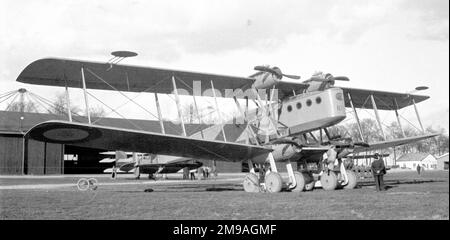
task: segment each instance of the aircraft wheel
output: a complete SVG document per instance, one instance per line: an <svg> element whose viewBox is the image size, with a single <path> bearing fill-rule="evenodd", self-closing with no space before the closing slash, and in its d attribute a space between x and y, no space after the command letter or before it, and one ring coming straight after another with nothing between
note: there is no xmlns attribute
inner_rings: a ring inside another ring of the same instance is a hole
<svg viewBox="0 0 450 240"><path fill-rule="evenodd" d="M358 180L357 182L357 177L355 172L351 170L347 170L346 172L348 177L348 181L347 185L344 186L344 189L352 189L356 187Z"/></svg>
<svg viewBox="0 0 450 240"><path fill-rule="evenodd" d="M328 173L325 172L322 174L320 179L322 187L325 190L335 190L338 184L337 178L336 174L332 171L329 171Z"/></svg>
<svg viewBox="0 0 450 240"><path fill-rule="evenodd" d="M97 188L97 186L96 186L98 182L97 179L93 178L89 178L88 180L89 184L89 188L92 190L96 190Z"/></svg>
<svg viewBox="0 0 450 240"><path fill-rule="evenodd" d="M296 182L296 186L292 189L290 190L293 192L300 192L304 190L305 184L305 178L303 174L299 172L295 171L294 174L294 175Z"/></svg>
<svg viewBox="0 0 450 240"><path fill-rule="evenodd" d="M312 191L314 189L315 183L314 176L310 173L304 173L307 177L304 178L307 180L305 186L305 191Z"/></svg>
<svg viewBox="0 0 450 240"><path fill-rule="evenodd" d="M245 192L258 192L260 191L260 187L259 180L257 175L253 173L250 173L246 175L243 182L243 185Z"/></svg>
<svg viewBox="0 0 450 240"><path fill-rule="evenodd" d="M80 191L84 191L89 189L90 187L90 183L87 178L83 178L79 179L77 183L77 187Z"/></svg>
<svg viewBox="0 0 450 240"><path fill-rule="evenodd" d="M280 174L276 172L270 172L265 178L265 183L267 191L272 193L279 192L281 191L283 182Z"/></svg>
<svg viewBox="0 0 450 240"><path fill-rule="evenodd" d="M315 181L313 179L313 181L307 184L305 184L305 191L312 191L313 190L315 185Z"/></svg>

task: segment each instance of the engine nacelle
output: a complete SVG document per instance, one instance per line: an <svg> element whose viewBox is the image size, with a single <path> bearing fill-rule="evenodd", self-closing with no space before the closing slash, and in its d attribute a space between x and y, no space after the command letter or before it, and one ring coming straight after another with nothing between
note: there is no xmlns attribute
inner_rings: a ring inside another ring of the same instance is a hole
<svg viewBox="0 0 450 240"><path fill-rule="evenodd" d="M301 149L291 144L278 144L272 146L273 150L273 152L272 153L275 160L275 161L286 160L293 158L301 152Z"/></svg>
<svg viewBox="0 0 450 240"><path fill-rule="evenodd" d="M274 74L266 72L261 72L261 74L254 76L255 80L254 84L253 82L253 87L257 89L270 89L274 86L277 85L281 78L279 78Z"/></svg>

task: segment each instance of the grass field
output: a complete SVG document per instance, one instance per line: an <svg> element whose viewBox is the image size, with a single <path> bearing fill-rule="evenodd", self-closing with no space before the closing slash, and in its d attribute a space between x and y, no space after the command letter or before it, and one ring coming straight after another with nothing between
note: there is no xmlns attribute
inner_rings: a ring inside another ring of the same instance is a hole
<svg viewBox="0 0 450 240"><path fill-rule="evenodd" d="M144 179L139 181L127 179L123 176L118 180L112 180L107 176L97 176L100 184L96 191L80 191L73 185L80 176L49 177L0 177L0 219L449 219L449 178L448 171L428 171L420 176L414 171L407 172L390 172L384 177L389 188L386 192L376 192L371 178L362 180L357 189L348 190L325 191L321 189L303 193L282 192L277 194L263 193L252 194L243 191L240 178L242 174L227 176L223 175L217 180L189 181L169 180L154 182ZM54 186L46 186L52 184L62 184ZM153 192L146 192L150 187Z"/></svg>

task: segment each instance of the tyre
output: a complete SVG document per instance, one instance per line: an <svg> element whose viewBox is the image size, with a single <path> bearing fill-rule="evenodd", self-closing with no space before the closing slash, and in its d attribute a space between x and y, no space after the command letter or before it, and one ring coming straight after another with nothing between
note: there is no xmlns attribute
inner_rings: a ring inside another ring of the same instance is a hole
<svg viewBox="0 0 450 240"><path fill-rule="evenodd" d="M321 176L320 178L321 184L323 189L328 191L331 190L335 190L338 184L337 177L337 175L332 171L328 171L328 173L324 172Z"/></svg>
<svg viewBox="0 0 450 240"><path fill-rule="evenodd" d="M80 191L84 191L89 189L90 187L90 183L87 178L83 178L79 179L77 183L77 187Z"/></svg>
<svg viewBox="0 0 450 240"><path fill-rule="evenodd" d="M265 181L266 189L268 192L276 193L274 192L279 192L281 191L283 182L280 174L276 172L271 172L265 177Z"/></svg>
<svg viewBox="0 0 450 240"><path fill-rule="evenodd" d="M358 182L357 179L356 173L354 171L348 170L346 171L348 179L348 183L344 186L344 189L354 189L356 186Z"/></svg>
<svg viewBox="0 0 450 240"><path fill-rule="evenodd" d="M243 187L246 193L247 192L258 192L260 191L260 187L259 180L257 175L253 173L250 173L246 175L243 182Z"/></svg>
<svg viewBox="0 0 450 240"><path fill-rule="evenodd" d="M305 178L303 174L299 172L295 171L294 174L294 175L296 182L296 186L290 190L293 192L300 192L304 190L305 186Z"/></svg>
<svg viewBox="0 0 450 240"><path fill-rule="evenodd" d="M96 178L90 178L88 179L89 185L89 189L94 190L98 189L97 188L97 184L98 182Z"/></svg>

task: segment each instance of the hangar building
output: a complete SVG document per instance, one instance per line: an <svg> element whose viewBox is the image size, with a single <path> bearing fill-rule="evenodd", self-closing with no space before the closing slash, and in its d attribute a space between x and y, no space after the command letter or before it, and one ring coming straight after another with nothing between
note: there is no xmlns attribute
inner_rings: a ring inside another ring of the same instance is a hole
<svg viewBox="0 0 450 240"><path fill-rule="evenodd" d="M105 157L99 153L109 151L106 149L85 148L68 145L40 142L24 138L26 131L38 123L49 120L67 120L67 116L48 114L24 112L0 111L0 175L22 175L20 174L32 175L96 173L101 173L109 166L98 161ZM129 120L113 118L105 118L97 119L93 118L93 121L99 120L95 123L100 125L123 128L135 129L135 125L153 132L159 132L160 126L158 121L138 120ZM223 162L217 161L217 167L220 172L241 172L247 169L246 163L236 162ZM210 126L203 124L186 124L186 130L188 135L192 134ZM165 122L166 129L166 133L170 134L181 135L181 131L180 127L170 122ZM73 120L77 122L86 122L86 119L81 117L74 117ZM211 165L211 161L202 161L206 165Z"/></svg>

